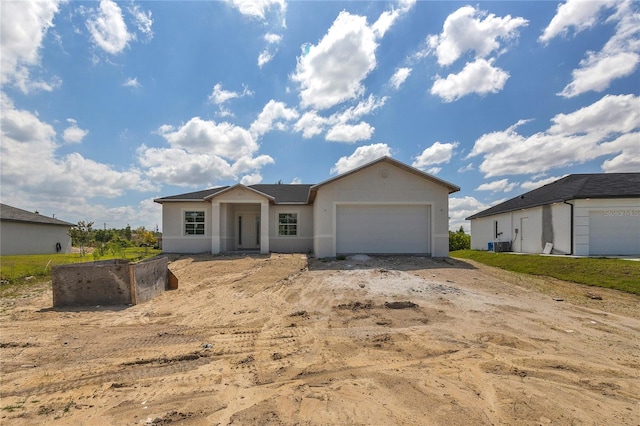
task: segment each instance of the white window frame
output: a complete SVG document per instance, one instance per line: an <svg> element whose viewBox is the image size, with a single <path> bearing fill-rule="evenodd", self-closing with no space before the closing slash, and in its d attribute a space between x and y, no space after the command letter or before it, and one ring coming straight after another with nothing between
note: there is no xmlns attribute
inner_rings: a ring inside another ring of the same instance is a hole
<svg viewBox="0 0 640 426"><path fill-rule="evenodd" d="M281 211L277 213L277 233L278 237L283 238L294 238L299 236L300 219L300 215L299 211ZM280 215L291 215L295 216L295 223L281 223ZM294 226L295 228L295 234L281 234L281 226L289 227Z"/></svg>
<svg viewBox="0 0 640 426"><path fill-rule="evenodd" d="M206 211L198 209L196 210L183 210L183 224L182 228L184 236L192 237L205 236L206 234ZM195 221L191 222L187 221L187 215L190 214L195 214L202 214L202 221ZM187 232L187 224L195 224L194 231L196 232L192 233ZM197 233L198 227L197 225L201 225L202 233Z"/></svg>

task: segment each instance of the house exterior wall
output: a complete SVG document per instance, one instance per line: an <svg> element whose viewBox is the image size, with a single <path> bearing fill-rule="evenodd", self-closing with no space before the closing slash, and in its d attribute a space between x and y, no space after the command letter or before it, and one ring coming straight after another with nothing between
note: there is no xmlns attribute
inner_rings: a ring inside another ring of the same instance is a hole
<svg viewBox="0 0 640 426"><path fill-rule="evenodd" d="M575 235L574 239L576 255L640 255L640 198L623 198L621 199L595 199L575 200L574 216L575 214L574 225ZM610 236L609 241L603 241L597 238Z"/></svg>
<svg viewBox="0 0 640 426"><path fill-rule="evenodd" d="M61 247L61 253L71 253L71 238L68 234L70 227L58 225L53 225L24 222L4 221L0 221L0 254L5 255L51 254L56 253L56 243L60 243Z"/></svg>
<svg viewBox="0 0 640 426"><path fill-rule="evenodd" d="M317 257L332 257L336 255L336 215L337 205L342 204L422 204L431 206L431 256L448 256L448 189L440 184L427 180L387 162L381 162L342 178L319 186L313 206L314 216L314 252Z"/></svg>
<svg viewBox="0 0 640 426"><path fill-rule="evenodd" d="M510 242L512 251L523 253L541 253L547 242L554 244L552 253L561 254L571 253L571 207L563 203L555 203L550 205L534 207L511 212L508 212L471 220L471 248L475 250L488 250L489 243L504 242ZM496 236L496 223L498 234Z"/></svg>
<svg viewBox="0 0 640 426"><path fill-rule="evenodd" d="M269 222L270 248L271 252L294 253L306 253L313 250L313 234L314 226L313 207L310 205L272 205L270 208ZM278 213L298 213L298 236L279 236L278 223Z"/></svg>
<svg viewBox="0 0 640 426"><path fill-rule="evenodd" d="M162 204L163 242L163 251L170 253L202 253L211 251L212 227L213 228L211 202L172 202ZM184 211L205 211L205 235L185 235L184 226Z"/></svg>

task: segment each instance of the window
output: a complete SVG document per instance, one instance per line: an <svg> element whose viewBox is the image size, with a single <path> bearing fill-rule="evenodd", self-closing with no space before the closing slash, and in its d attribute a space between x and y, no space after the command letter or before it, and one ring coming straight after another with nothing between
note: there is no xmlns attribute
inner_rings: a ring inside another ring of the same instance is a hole
<svg viewBox="0 0 640 426"><path fill-rule="evenodd" d="M297 236L297 228L298 224L297 219L297 213L278 213L278 227L280 236Z"/></svg>
<svg viewBox="0 0 640 426"><path fill-rule="evenodd" d="M184 215L185 231L185 235L205 235L205 211L185 211Z"/></svg>

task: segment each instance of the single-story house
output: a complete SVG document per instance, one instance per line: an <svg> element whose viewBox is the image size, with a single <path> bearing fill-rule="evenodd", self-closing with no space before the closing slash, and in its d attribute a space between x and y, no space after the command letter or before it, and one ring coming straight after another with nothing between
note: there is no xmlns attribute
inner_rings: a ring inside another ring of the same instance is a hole
<svg viewBox="0 0 640 426"><path fill-rule="evenodd" d="M74 224L50 217L17 208L0 203L0 255L9 255L45 254L56 253L70 253L72 243L68 232Z"/></svg>
<svg viewBox="0 0 640 426"><path fill-rule="evenodd" d="M496 249L525 253L540 253L551 249L551 253L587 256L602 255L640 255L640 173L607 173L603 174L572 174L468 217L471 222L471 249L486 250L492 246Z"/></svg>
<svg viewBox="0 0 640 426"><path fill-rule="evenodd" d="M297 252L312 253L317 257L334 257L341 254L368 253L386 254L403 253L422 254L438 257L448 256L448 195L459 190L458 187L389 157L383 157L372 162L318 184L264 184L248 185L238 184L160 198L154 200L162 205L163 227L163 251L183 253L209 252L214 254L242 250L258 250L262 253L275 252Z"/></svg>

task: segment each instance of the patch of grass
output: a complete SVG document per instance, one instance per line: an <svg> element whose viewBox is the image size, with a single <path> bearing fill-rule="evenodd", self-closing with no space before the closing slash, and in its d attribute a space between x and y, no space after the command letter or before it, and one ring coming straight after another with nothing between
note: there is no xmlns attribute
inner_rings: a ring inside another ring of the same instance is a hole
<svg viewBox="0 0 640 426"><path fill-rule="evenodd" d="M2 408L2 410L10 412L13 412L19 409L24 409L24 405L26 402L28 398L26 398L22 401L19 401L18 403L6 406Z"/></svg>
<svg viewBox="0 0 640 426"><path fill-rule="evenodd" d="M0 256L0 276L1 282L0 287L4 294L8 288L17 286L22 288L49 280L51 276L51 270L54 265L59 265L86 262L91 262L97 260L107 260L117 258L124 258L131 261L136 261L155 256L161 253L160 250L154 249L147 247L131 247L123 250L116 255L112 253L107 253L97 259L93 256L89 254L82 256L78 253L65 254L59 253L54 254L26 255Z"/></svg>
<svg viewBox="0 0 640 426"><path fill-rule="evenodd" d="M554 256L548 256L501 253L473 250L452 251L449 256L460 259L468 259L491 266L514 272L540 276L546 276L587 285L615 289L640 295L640 262L621 259L599 258L578 258Z"/></svg>

